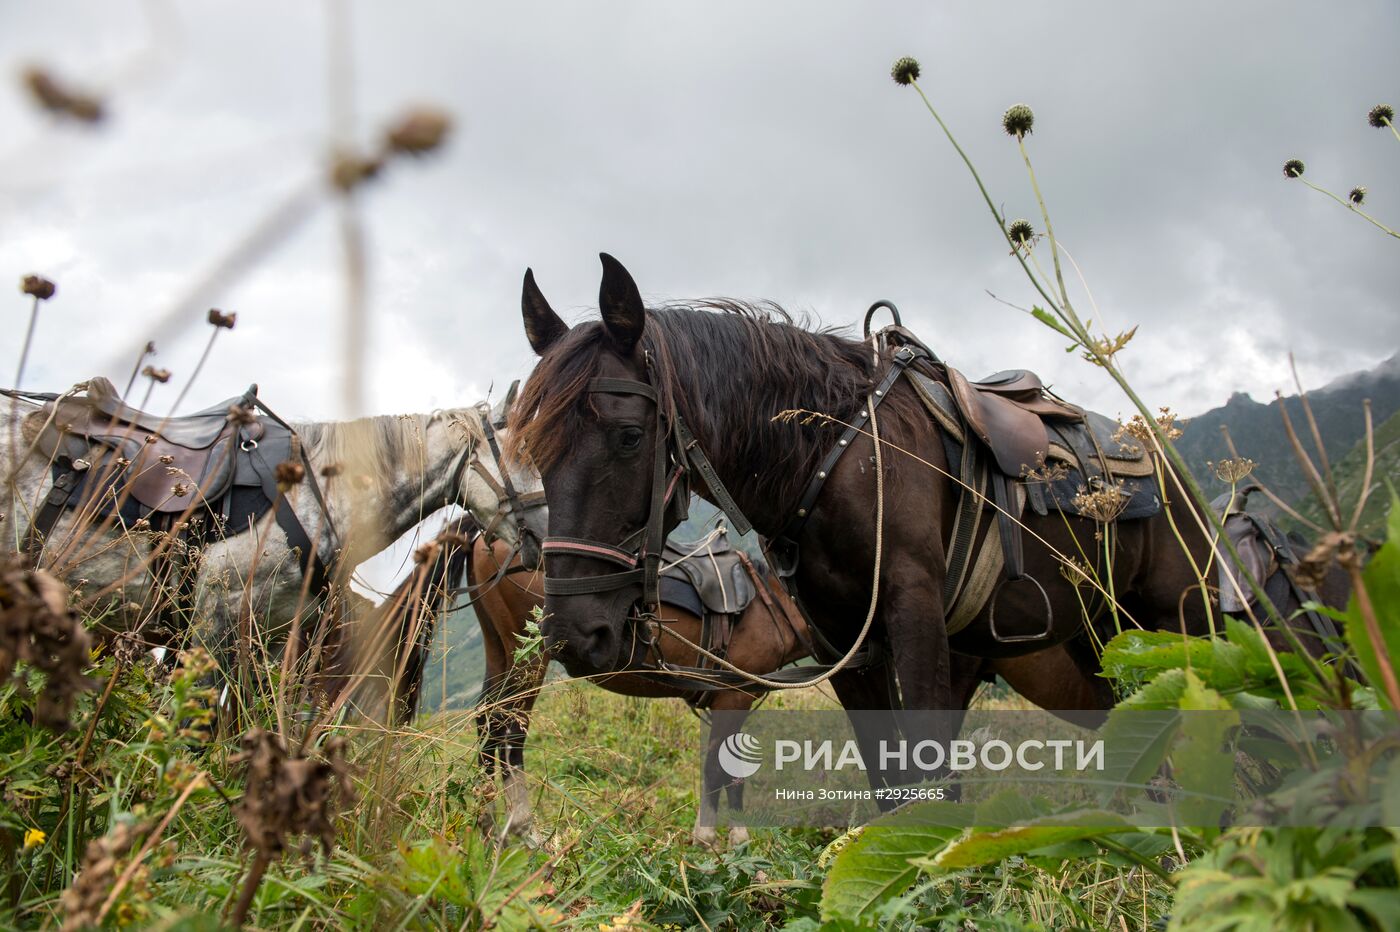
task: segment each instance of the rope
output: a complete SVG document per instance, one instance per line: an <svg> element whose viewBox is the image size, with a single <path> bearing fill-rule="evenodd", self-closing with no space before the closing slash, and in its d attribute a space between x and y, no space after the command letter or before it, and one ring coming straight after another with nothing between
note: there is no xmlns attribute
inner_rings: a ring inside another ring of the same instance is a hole
<svg viewBox="0 0 1400 932"><path fill-rule="evenodd" d="M720 667L753 683L772 690L806 688L818 685L828 680L847 666L862 647L871 629L878 604L883 541L884 481L878 425L874 400L871 396L867 401L872 439L875 447L876 487L876 536L871 601L864 624L850 650L836 663L822 673L808 680L791 683L772 679L750 673L694 643L668 626L660 626L662 631L696 651L698 655L711 661Z"/></svg>

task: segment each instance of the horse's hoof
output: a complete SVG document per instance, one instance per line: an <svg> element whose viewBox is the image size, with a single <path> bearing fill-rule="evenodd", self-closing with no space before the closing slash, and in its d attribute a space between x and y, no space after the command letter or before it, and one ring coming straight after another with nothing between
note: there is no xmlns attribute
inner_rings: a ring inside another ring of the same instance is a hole
<svg viewBox="0 0 1400 932"><path fill-rule="evenodd" d="M736 847L747 844L750 839L749 830L744 826L731 826L728 835L728 843L730 847Z"/></svg>
<svg viewBox="0 0 1400 932"><path fill-rule="evenodd" d="M713 826L697 826L693 829L692 836L692 841L695 845L703 847L712 848L716 847L718 838L716 830Z"/></svg>

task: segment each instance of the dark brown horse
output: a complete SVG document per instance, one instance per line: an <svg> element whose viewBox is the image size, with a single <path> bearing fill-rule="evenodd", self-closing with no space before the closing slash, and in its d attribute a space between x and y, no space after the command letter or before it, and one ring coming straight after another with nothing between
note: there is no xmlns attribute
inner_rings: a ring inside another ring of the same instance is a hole
<svg viewBox="0 0 1400 932"><path fill-rule="evenodd" d="M662 488L703 450L724 489L761 534L778 536L794 516L800 494L838 436L825 423L853 423L892 363L889 352L877 356L874 345L796 326L781 309L726 301L648 310L630 273L606 254L599 302L602 320L569 328L554 312L527 271L523 300L526 336L541 359L512 411L510 452L539 468L552 513L545 561L549 644L574 676L611 672L622 658L629 617L651 584L646 562L667 497ZM1084 604L1065 567L1069 557L1085 555L1114 594L1125 625L1205 633L1208 609L1192 565L1209 566L1210 548L1185 501L1169 494L1156 517L1116 523L1111 561L1103 558L1103 523L1057 512L1022 515L1025 570L1039 585L1003 585L997 597L995 636L986 605L957 634L949 636L943 601L945 554L957 501L940 432L905 378L892 383L878 413L885 504L882 534L877 535L877 456L868 431L857 436L834 467L801 532L794 580L816 628L838 652L851 648L870 610L888 661L872 668L841 670L831 681L847 709L955 709L967 672L953 667L954 652L978 658L1012 657L1065 643L1086 679L1097 674L1097 661L1083 648ZM913 366L937 382L950 380L943 364L924 359ZM1089 594L1090 614L1105 616L1105 598ZM816 420L778 418L785 411L820 412ZM893 733L864 734L865 752ZM1172 521L1187 536L1188 556L1172 531ZM718 504L723 488L698 488Z"/></svg>
<svg viewBox="0 0 1400 932"><path fill-rule="evenodd" d="M527 634L527 622L545 602L539 574L501 573L502 561L513 557L512 549L500 541L490 545L478 536L467 569L467 588L479 592L474 605L486 650L486 671L477 724L483 736L482 763L488 774L499 766L508 808L508 831L521 834L531 830L533 815L524 776L524 752L530 716L544 678L549 656L539 652L516 664L515 651ZM1085 679L1065 649L1057 647L1024 657L981 662L970 659L962 668L980 674L963 677L959 705L965 708L982 681L1000 675L1030 700L1051 709L1106 709L1113 699L1105 681ZM726 654L737 667L764 676L809 654L805 622L778 579L770 575L753 580L760 591L734 626ZM731 810L742 809L743 781L729 780L719 769L715 748L742 725L742 716L723 716L710 731L702 778L702 795L692 838L698 843L713 844L720 792L723 787ZM631 673L599 676L595 682L604 689L627 696L695 698L695 681ZM702 642L702 620L684 608L663 603L658 619L668 629L695 643ZM713 710L749 711L763 691L737 686L715 691L706 704ZM659 632L656 636L668 663L695 668L702 660L682 642ZM657 657L644 646L630 659L654 665ZM747 830L737 825L729 833L730 845L747 839ZM482 581L501 580L489 588L482 587ZM517 556L507 569L521 568Z"/></svg>

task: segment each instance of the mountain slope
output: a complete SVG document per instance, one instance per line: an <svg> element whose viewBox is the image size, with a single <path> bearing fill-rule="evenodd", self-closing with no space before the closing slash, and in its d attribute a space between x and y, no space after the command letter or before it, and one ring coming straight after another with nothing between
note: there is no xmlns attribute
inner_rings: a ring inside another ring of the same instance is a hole
<svg viewBox="0 0 1400 932"><path fill-rule="evenodd" d="M1227 489L1213 474L1207 463L1228 459L1230 453L1221 429L1227 429L1240 455L1259 463L1254 475L1286 502L1303 502L1311 493L1284 429L1280 407L1285 407L1296 431L1311 456L1317 456L1300 398L1291 396L1262 405L1243 393L1237 393L1225 405L1188 420L1178 446L1191 469L1214 495ZM1400 410L1400 352L1373 369L1345 376L1307 395L1329 460L1335 465L1350 453L1364 434L1363 400L1371 399L1374 424L1382 424Z"/></svg>
<svg viewBox="0 0 1400 932"><path fill-rule="evenodd" d="M1362 533L1374 539L1383 539L1385 523L1390 509L1390 492L1386 484L1400 485L1400 411L1373 430L1374 459L1370 491L1360 526ZM1365 474L1366 447L1364 436L1334 469L1340 500L1345 510L1344 519L1348 520L1357 500ZM1303 516L1324 527L1328 526L1321 504L1310 494L1298 509Z"/></svg>

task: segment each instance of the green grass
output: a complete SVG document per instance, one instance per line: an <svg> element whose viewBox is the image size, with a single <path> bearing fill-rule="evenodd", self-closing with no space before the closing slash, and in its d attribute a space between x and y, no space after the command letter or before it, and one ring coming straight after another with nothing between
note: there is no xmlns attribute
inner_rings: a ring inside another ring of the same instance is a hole
<svg viewBox="0 0 1400 932"><path fill-rule="evenodd" d="M253 928L349 929L524 928L817 928L825 849L839 834L829 830L756 830L747 845L717 852L691 844L705 726L680 701L623 698L583 683L560 681L547 686L537 707L527 758L539 838L500 843L486 827L502 805L477 765L473 716L464 710L430 714L408 729L388 732L367 724L345 725L340 732L352 739L357 799L337 820L338 837L330 855L289 851L269 869L249 912ZM152 670L128 669L104 708L88 765L91 779L74 784L76 818L64 809L69 787L52 769L71 759L82 730L60 737L37 731L17 717L25 701L11 690L4 693L0 733L5 743L3 825L47 832L46 842L19 852L7 878L19 893L19 910L0 903L0 926L57 928L65 914L59 899L90 838L102 838L117 822L138 820L141 839L168 813L194 773L203 772L218 789L198 789L182 804L117 901L107 921L159 928L210 929L237 896L251 859L229 804L241 796L241 769L230 760L236 742L225 739L206 749L177 736L178 722L156 734L148 720L154 707L171 719L172 688ZM917 896L924 916L944 914L951 929L969 917L1011 928L1057 928L1089 917L1125 914L1123 902L1140 912L1142 878L1127 870L1101 865L1059 877L1023 863L1001 869L928 887ZM772 697L775 707L834 708L830 695L807 691ZM89 695L76 714L81 727L96 701ZM116 874L132 862L127 850L117 854ZM1156 916L1161 891L1149 890L1150 912Z"/></svg>

